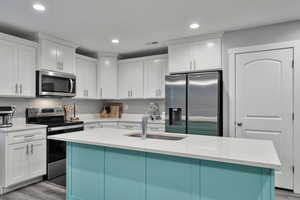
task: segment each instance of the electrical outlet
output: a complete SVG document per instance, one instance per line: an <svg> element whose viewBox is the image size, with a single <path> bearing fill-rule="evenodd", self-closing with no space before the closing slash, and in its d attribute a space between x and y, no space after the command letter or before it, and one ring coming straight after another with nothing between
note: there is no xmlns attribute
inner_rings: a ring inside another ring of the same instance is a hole
<svg viewBox="0 0 300 200"><path fill-rule="evenodd" d="M129 107L126 103L124 106L124 110L127 111Z"/></svg>

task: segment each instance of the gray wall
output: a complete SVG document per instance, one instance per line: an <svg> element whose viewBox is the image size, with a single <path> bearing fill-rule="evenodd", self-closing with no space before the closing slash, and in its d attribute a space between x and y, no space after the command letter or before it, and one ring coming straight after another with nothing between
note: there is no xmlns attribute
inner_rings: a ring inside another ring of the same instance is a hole
<svg viewBox="0 0 300 200"><path fill-rule="evenodd" d="M81 100L65 99L43 98L30 99L14 98L0 98L0 106L9 105L15 105L17 108L16 112L15 117L25 117L25 109L29 107L50 107L59 106L63 105L76 103L77 109L77 113L80 114L92 114L99 113L102 107L102 103L101 101L89 100Z"/></svg>
<svg viewBox="0 0 300 200"><path fill-rule="evenodd" d="M294 21L296 22L291 22L271 25L241 30L228 32L225 32L223 38L223 57L224 79L224 90L225 88L224 97L224 136L229 134L229 111L228 88L228 67L229 69L228 61L229 63L228 49L239 47L249 46L256 45L272 43L283 42L287 41L300 40L300 21Z"/></svg>

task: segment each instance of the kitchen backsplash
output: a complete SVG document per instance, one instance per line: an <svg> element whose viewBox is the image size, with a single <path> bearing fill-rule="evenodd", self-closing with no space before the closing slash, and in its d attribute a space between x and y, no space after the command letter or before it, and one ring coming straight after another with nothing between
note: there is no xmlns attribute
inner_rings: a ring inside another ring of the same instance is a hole
<svg viewBox="0 0 300 200"><path fill-rule="evenodd" d="M144 100L123 100L119 102L123 103L123 109L124 113L131 114L143 114L147 112L149 107L149 105L151 102L158 103L160 112L164 112L165 110L165 101L163 100L146 100L142 99Z"/></svg>
<svg viewBox="0 0 300 200"><path fill-rule="evenodd" d="M17 109L16 110L15 117L25 117L25 109L29 107L52 107L76 103L77 109L77 113L80 114L94 114L99 113L102 107L102 101L84 100L66 99L44 98L27 99L11 98L0 98L0 106L11 105L15 105Z"/></svg>

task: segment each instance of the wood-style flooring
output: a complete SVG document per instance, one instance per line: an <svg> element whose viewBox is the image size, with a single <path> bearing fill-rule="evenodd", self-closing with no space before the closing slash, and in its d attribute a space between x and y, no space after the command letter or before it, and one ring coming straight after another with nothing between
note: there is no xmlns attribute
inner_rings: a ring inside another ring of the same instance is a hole
<svg viewBox="0 0 300 200"><path fill-rule="evenodd" d="M0 200L64 200L66 199L65 190L63 187L58 186L44 182L40 182L42 183L35 184L7 194L0 196ZM296 195L289 192L278 190L276 192L276 200L300 200L300 195Z"/></svg>
<svg viewBox="0 0 300 200"><path fill-rule="evenodd" d="M45 182L41 182L21 189L19 190L8 193L2 196L0 196L0 200L64 200L66 199L65 188L61 187L51 184Z"/></svg>

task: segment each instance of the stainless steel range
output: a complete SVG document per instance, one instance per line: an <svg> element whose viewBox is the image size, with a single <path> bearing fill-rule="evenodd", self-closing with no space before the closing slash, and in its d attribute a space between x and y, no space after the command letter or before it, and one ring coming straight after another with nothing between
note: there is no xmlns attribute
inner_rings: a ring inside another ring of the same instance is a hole
<svg viewBox="0 0 300 200"><path fill-rule="evenodd" d="M58 107L56 108L30 108L26 109L26 122L30 124L42 124L48 126L47 131L47 135L64 134L62 133L74 132L84 130L84 125L82 121L65 121L65 114L63 108ZM45 179L56 184L66 186L66 142L60 141L51 140L47 140L47 174L45 177Z"/></svg>

